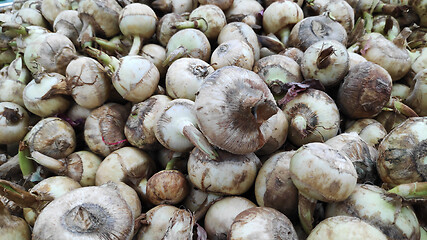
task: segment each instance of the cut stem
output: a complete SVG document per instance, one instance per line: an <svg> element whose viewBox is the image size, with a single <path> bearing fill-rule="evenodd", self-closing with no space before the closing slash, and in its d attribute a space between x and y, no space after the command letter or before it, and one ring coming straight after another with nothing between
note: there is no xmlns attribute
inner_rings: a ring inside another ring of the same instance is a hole
<svg viewBox="0 0 427 240"><path fill-rule="evenodd" d="M406 40L410 35L412 32L409 27L405 27L393 40L393 42L397 47L401 49L405 49L407 44Z"/></svg>
<svg viewBox="0 0 427 240"><path fill-rule="evenodd" d="M18 46L16 40L13 40L7 43L8 47L14 48Z"/></svg>
<svg viewBox="0 0 427 240"><path fill-rule="evenodd" d="M354 43L354 44L349 47L348 47L347 51L350 52L357 53L360 49L360 44L358 43Z"/></svg>
<svg viewBox="0 0 427 240"><path fill-rule="evenodd" d="M58 95L60 94L67 95L71 94L71 88L69 88L68 83L69 85L69 80L68 82L65 78L61 80L57 83L58 84L53 85L50 90L46 92L46 94L41 97L42 100L51 98L54 95Z"/></svg>
<svg viewBox="0 0 427 240"><path fill-rule="evenodd" d="M291 127L294 129L304 137L308 134L306 133L307 129L307 121L305 117L301 115L297 114L293 119L292 117L291 123Z"/></svg>
<svg viewBox="0 0 427 240"><path fill-rule="evenodd" d="M383 111L393 111L403 115L407 117L418 117L418 114L411 108L405 104L401 102L397 99L393 98L391 98L389 102L387 104L383 109Z"/></svg>
<svg viewBox="0 0 427 240"><path fill-rule="evenodd" d="M146 191L148 180L149 179L145 178L143 179L133 187L137 192L140 196L143 201L145 202L149 202L149 201L146 196L147 195Z"/></svg>
<svg viewBox="0 0 427 240"><path fill-rule="evenodd" d="M419 117L417 113L415 111L405 104L399 101L394 101L394 108L400 113L408 117Z"/></svg>
<svg viewBox="0 0 427 240"><path fill-rule="evenodd" d="M373 24L373 17L370 13L366 12L363 13L363 18L365 22L364 28L366 32L366 33L370 33L372 32Z"/></svg>
<svg viewBox="0 0 427 240"><path fill-rule="evenodd" d="M283 28L277 33L280 40L284 45L287 45L290 35L291 29L288 27L284 27L286 28Z"/></svg>
<svg viewBox="0 0 427 240"><path fill-rule="evenodd" d="M176 157L173 158L169 161L168 162L165 168L165 170L173 170L175 167L176 162L180 160L180 158Z"/></svg>
<svg viewBox="0 0 427 240"><path fill-rule="evenodd" d="M184 126L182 132L183 135L186 136L189 141L195 146L207 155L212 160L218 160L219 156L212 146L201 132L192 124L187 124L189 125Z"/></svg>
<svg viewBox="0 0 427 240"><path fill-rule="evenodd" d="M426 200L427 200L427 182L412 182L414 183L401 184L389 190L390 191L387 192L396 194L406 199L410 199L419 198Z"/></svg>
<svg viewBox="0 0 427 240"><path fill-rule="evenodd" d="M205 32L208 28L208 24L205 19L201 18L197 19L188 21L179 22L175 24L175 28L178 29L183 30L181 29L195 28L200 30L203 32Z"/></svg>
<svg viewBox="0 0 427 240"><path fill-rule="evenodd" d="M198 208L194 213L194 218L196 222L206 215L206 213L212 204L221 199L222 199L222 196L211 193L207 193L206 199L204 201Z"/></svg>
<svg viewBox="0 0 427 240"><path fill-rule="evenodd" d="M134 36L133 41L132 47L131 48L128 54L129 55L138 55L138 54L140 51L142 44L143 40L144 39L139 36Z"/></svg>
<svg viewBox="0 0 427 240"><path fill-rule="evenodd" d="M79 39L82 49L84 49L87 47L92 47L93 43L93 39L95 36L95 31L91 25L89 22L88 24L85 20L83 27L83 28L79 36Z"/></svg>
<svg viewBox="0 0 427 240"><path fill-rule="evenodd" d="M23 64L24 65L22 56L18 55L17 58L19 58L19 64L17 69L20 71L20 74L17 80L18 81L24 84L27 84L27 80L29 77L29 72L24 70Z"/></svg>
<svg viewBox="0 0 427 240"><path fill-rule="evenodd" d="M373 0L371 4L370 14L374 14L372 13L377 12L380 13L382 11L383 3L382 4L381 0Z"/></svg>
<svg viewBox="0 0 427 240"><path fill-rule="evenodd" d="M14 202L19 205L19 206L24 208L29 207L27 208L37 209L40 201L37 199L36 195L31 194L28 192L24 190L18 185L5 180L0 179L0 195L1 195Z"/></svg>
<svg viewBox="0 0 427 240"><path fill-rule="evenodd" d="M251 111L254 116L256 122L259 126L261 125L271 117L277 113L278 109L276 105L273 101L259 101L252 107Z"/></svg>
<svg viewBox="0 0 427 240"><path fill-rule="evenodd" d="M379 1L376 5L373 12L380 13L387 15L395 16L399 15L401 10L400 11L401 4L389 4Z"/></svg>
<svg viewBox="0 0 427 240"><path fill-rule="evenodd" d="M388 40L392 41L399 35L397 35L392 31L393 27L393 19L392 21L391 16L388 16L385 21L383 29L383 31Z"/></svg>
<svg viewBox="0 0 427 240"><path fill-rule="evenodd" d="M79 4L79 2L77 1L72 1L71 4L71 10L78 10Z"/></svg>
<svg viewBox="0 0 427 240"><path fill-rule="evenodd" d="M55 173L60 173L64 172L66 167L64 163L58 160L45 155L37 151L33 151L31 154L32 157L34 161L35 161L39 164L47 168Z"/></svg>
<svg viewBox="0 0 427 240"><path fill-rule="evenodd" d="M162 66L165 67L170 64L174 61L182 57L183 57L187 56L188 52L186 48L182 46L180 46L169 54L165 60L163 61Z"/></svg>
<svg viewBox="0 0 427 240"><path fill-rule="evenodd" d="M266 35L268 36L262 35L257 35L258 40L261 45L262 46L267 48L275 52L280 52L284 50L285 50L286 47L284 43L283 43L273 35L274 36Z"/></svg>
<svg viewBox="0 0 427 240"><path fill-rule="evenodd" d="M19 159L19 165L24 179L28 179L31 175L31 174L35 172L35 167L33 163L29 158L30 154L29 148L28 147L24 141L21 141L19 145L18 157Z"/></svg>
<svg viewBox="0 0 427 240"><path fill-rule="evenodd" d="M18 81L24 84L27 84L28 74L28 72L27 71L23 71L21 70L20 74L17 80Z"/></svg>
<svg viewBox="0 0 427 240"><path fill-rule="evenodd" d="M111 72L115 72L117 68L118 69L120 62L117 58L113 57L110 57L109 55L102 51L92 47L86 47L85 50L89 55L93 57L98 59L101 62L107 67L108 67Z"/></svg>
<svg viewBox="0 0 427 240"><path fill-rule="evenodd" d="M316 206L317 200L311 198L299 193L298 196L298 209L299 219L303 229L309 235L313 228L314 216L314 211Z"/></svg>
<svg viewBox="0 0 427 240"><path fill-rule="evenodd" d="M9 22L7 23L3 23L1 26L1 30L6 36L10 36L15 37L21 35L28 35L28 31L25 27L21 25L16 23Z"/></svg>
<svg viewBox="0 0 427 240"><path fill-rule="evenodd" d="M124 52L123 48L122 48L117 44L110 40L110 41L97 37L96 38L95 36L94 41L102 47L100 48L102 48L108 51L113 52L118 51L116 52L122 53ZM120 35L118 38L121 37Z"/></svg>

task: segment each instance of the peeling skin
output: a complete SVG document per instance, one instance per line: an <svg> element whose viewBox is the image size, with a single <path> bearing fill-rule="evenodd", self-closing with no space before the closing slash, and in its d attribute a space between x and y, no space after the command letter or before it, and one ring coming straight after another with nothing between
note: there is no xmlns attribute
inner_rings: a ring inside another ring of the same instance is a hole
<svg viewBox="0 0 427 240"><path fill-rule="evenodd" d="M245 0L234 0L232 5L225 13L227 18L227 22L240 22L245 24L249 27L255 29L260 29L262 23L262 19L259 13L265 9L260 2L256 1L245 2Z"/></svg>
<svg viewBox="0 0 427 240"><path fill-rule="evenodd" d="M74 10L65 10L61 12L60 12L56 18L53 24L53 28L54 32L57 32L62 34L68 37L74 44L76 47L78 44L77 39L81 30L83 25L81 20L78 16L78 12Z"/></svg>
<svg viewBox="0 0 427 240"><path fill-rule="evenodd" d="M165 14L159 21L157 25L156 32L156 37L157 39L163 47L167 46L167 44L172 35L179 31L177 29L173 27L176 22L184 21L186 20L182 15L175 13L170 13L172 12Z"/></svg>
<svg viewBox="0 0 427 240"><path fill-rule="evenodd" d="M160 78L160 73L153 63L143 57L139 55L135 55L131 56L129 55L120 59L120 63L118 67L115 71L112 77L112 83L115 88L123 98L127 100L135 103L143 101L150 97L156 91Z"/></svg>
<svg viewBox="0 0 427 240"><path fill-rule="evenodd" d="M182 98L175 99L168 103L161 111L156 123L155 129L154 129L156 138L164 147L177 152L189 152L195 146L210 154L212 158L215 158L215 152L210 144L201 133L198 128L198 123L194 111L194 102L190 100Z"/></svg>
<svg viewBox="0 0 427 240"><path fill-rule="evenodd" d="M161 109L172 99L164 95L155 95L142 102L136 104L132 107L131 112L128 118L124 129L124 133L130 144L139 148L146 150L155 150L160 149L161 145L158 141L155 136L154 129L155 124Z"/></svg>
<svg viewBox="0 0 427 240"><path fill-rule="evenodd" d="M273 3L265 9L263 16L263 29L267 34L270 33L277 34L282 29L289 28L295 24L303 19L303 12L301 8L300 8L298 4L291 1L281 1Z"/></svg>
<svg viewBox="0 0 427 240"><path fill-rule="evenodd" d="M79 178L79 183L83 186L91 186L95 185L96 172L102 160L99 156L91 152L87 151L80 151L69 155L67 160L69 161L68 165L73 165L76 170L74 170L76 177L75 179ZM67 171L70 172L70 170Z"/></svg>
<svg viewBox="0 0 427 240"><path fill-rule="evenodd" d="M200 59L194 58L180 58L172 63L169 67L165 77L165 84L166 90L169 96L173 98L185 98L194 101L197 93L200 87L203 83L208 75L214 71L214 68L204 61Z"/></svg>
<svg viewBox="0 0 427 240"><path fill-rule="evenodd" d="M278 110L278 112L266 121L261 125L261 131L267 132L268 130L272 130L271 136L267 140L263 147L255 152L259 155L268 155L280 149L287 139L288 131L289 124L285 114L282 110Z"/></svg>
<svg viewBox="0 0 427 240"><path fill-rule="evenodd" d="M59 118L53 117L49 117L51 118L46 118L38 122L31 130L28 135L27 140L28 145L31 151L38 151L50 157L57 159L64 158L73 152L76 147L76 138L74 129L65 121Z"/></svg>
<svg viewBox="0 0 427 240"><path fill-rule="evenodd" d="M29 192L32 196L36 196L38 200L36 207L28 208L23 208L24 217L31 226L34 226L34 222L39 214L47 204L48 204L53 200L62 196L67 193L76 189L81 188L81 185L76 181L69 177L63 176L52 176L41 181L29 190Z"/></svg>
<svg viewBox="0 0 427 240"><path fill-rule="evenodd" d="M245 155L235 155L224 151L218 150L219 157L220 161L210 160L208 156L196 148L191 153L187 164L188 168L188 177L192 184L203 191L215 193L236 195L245 193L254 183L256 175L261 163L257 156L252 153Z"/></svg>
<svg viewBox="0 0 427 240"><path fill-rule="evenodd" d="M77 104L83 107L91 109L101 106L108 98L110 94L111 84L111 80L106 73L103 66L100 63L93 59L88 57L79 57L67 64L66 75L67 83L70 93Z"/></svg>
<svg viewBox="0 0 427 240"><path fill-rule="evenodd" d="M115 1L111 0L83 0L79 2L79 8L78 6L79 16L84 23L82 32L86 31L84 27L89 25L93 27L97 36L109 38L117 35L120 31L118 22L119 18L119 13L122 9L120 5Z"/></svg>
<svg viewBox="0 0 427 240"><path fill-rule="evenodd" d="M427 68L423 68L425 69L419 71L414 77L413 80L415 81L415 85L411 88L411 91L408 97L406 98L405 103L411 107L419 116L427 116L427 94L426 96L427 88ZM427 52L426 48L424 48L425 50L423 50Z"/></svg>
<svg viewBox="0 0 427 240"><path fill-rule="evenodd" d="M283 55L289 57L299 64L301 64L301 60L303 56L303 51L302 51L299 49L294 47L291 47L287 48L278 54Z"/></svg>
<svg viewBox="0 0 427 240"><path fill-rule="evenodd" d="M226 17L224 13L218 6L214 5L200 5L200 6L191 11L191 13L189 17L190 20L202 19L206 21L207 25L207 30L203 31L206 36L210 39L215 41L217 37L222 29L226 24Z"/></svg>
<svg viewBox="0 0 427 240"><path fill-rule="evenodd" d="M199 126L202 132L210 142L220 148L236 154L244 154L256 151L264 145L267 138L261 130L260 125L277 112L277 106L272 95L267 86L256 74L251 71L237 67L228 66L220 69L209 75L205 82L200 89L195 101L196 116L199 121Z"/></svg>
<svg viewBox="0 0 427 240"><path fill-rule="evenodd" d="M427 131L427 119L420 117L416 118L410 118L402 124L392 130L384 139L378 147L379 153L379 157L377 161L377 166L380 177L383 181L392 185L396 185L404 183L419 182L427 181L427 135L425 134Z"/></svg>
<svg viewBox="0 0 427 240"><path fill-rule="evenodd" d="M419 225L416 216L411 207L402 205L402 200L394 195L390 195L383 189L373 185L361 184L363 185L357 185L352 194L345 200L341 202L331 203L328 204L326 210L326 218L341 215L357 217L381 230L389 239L399 239L416 240L420 238Z"/></svg>
<svg viewBox="0 0 427 240"><path fill-rule="evenodd" d="M316 42L322 40L336 40L346 46L347 40L347 35L346 31L342 25L334 21L327 16L323 15L317 15L319 16L307 17L299 22L292 28L289 39L289 46L296 47L304 51L310 46Z"/></svg>
<svg viewBox="0 0 427 240"><path fill-rule="evenodd" d="M134 228L134 222L131 210L127 203L121 196L115 184L111 184L100 186L94 186L77 189L53 201L44 209L36 220L33 232L33 239L38 240L63 239L65 240L78 238L122 240L128 240L132 239ZM107 206L115 206L112 212L112 208ZM86 198L80 198L83 194ZM45 231L49 229L52 231Z"/></svg>
<svg viewBox="0 0 427 240"><path fill-rule="evenodd" d="M244 23L240 22L232 22L226 25L225 25L218 36L217 42L220 44L230 40L235 39L241 40L250 46L253 52L255 61L259 59L260 59L260 49L257 37L253 29L248 25Z"/></svg>
<svg viewBox="0 0 427 240"><path fill-rule="evenodd" d="M290 151L288 152L281 152L274 154L264 162L259 172L258 172L255 184L255 195L259 206L271 207L278 210L283 213L288 217L292 219L297 219L298 191L292 181L289 169L290 160L295 151Z"/></svg>
<svg viewBox="0 0 427 240"><path fill-rule="evenodd" d="M246 43L240 40L230 40L219 45L214 51L211 56L211 64L216 70L224 66L236 66L248 69L248 70L252 70L254 62L254 58L252 50Z"/></svg>
<svg viewBox="0 0 427 240"><path fill-rule="evenodd" d="M147 39L152 37L156 30L158 19L155 13L152 8L145 4L139 3L134 3L130 5L126 5L120 12L119 19L119 27L122 34L126 36L138 36L144 39ZM131 54L138 54L140 49L136 49L138 50Z"/></svg>
<svg viewBox="0 0 427 240"><path fill-rule="evenodd" d="M41 181L32 188L31 188L29 192L37 196L41 199L48 200L52 200L58 198L67 193L71 191L81 187L81 185L76 181L69 177L63 176L52 176Z"/></svg>
<svg viewBox="0 0 427 240"><path fill-rule="evenodd" d="M339 22L346 30L349 35L354 26L355 18L354 14L354 10L349 4L347 1L329 1L328 3L323 6L319 13L314 15L319 15L323 13L328 12L334 17L335 21Z"/></svg>
<svg viewBox="0 0 427 240"><path fill-rule="evenodd" d="M301 61L301 69L304 79L317 79L326 87L330 87L339 84L346 75L349 69L349 55L345 46L339 42L334 40L323 40L315 43L306 50Z"/></svg>
<svg viewBox="0 0 427 240"><path fill-rule="evenodd" d="M404 122L408 117L400 113L396 112L381 111L375 118L376 120L382 124L387 132L389 132L396 127Z"/></svg>
<svg viewBox="0 0 427 240"><path fill-rule="evenodd" d="M150 156L145 152L135 147L123 147L108 155L101 163L98 168L96 174L95 184L99 185L109 182L107 181L119 182L123 182L133 185L138 185L142 179L148 179L153 173L155 168L154 163Z"/></svg>
<svg viewBox="0 0 427 240"><path fill-rule="evenodd" d="M188 12L190 12L197 7L197 5L198 1L192 0L157 0L152 2L152 7L158 9L166 13L167 12L171 12L181 14Z"/></svg>
<svg viewBox="0 0 427 240"><path fill-rule="evenodd" d="M346 129L345 132L355 132L367 143L376 148L382 140L387 134L387 132L383 125L376 120L367 118L368 119L361 119L357 120L354 124Z"/></svg>
<svg viewBox="0 0 427 240"><path fill-rule="evenodd" d="M192 239L193 232L192 232L195 221L194 216L189 212L183 209L179 209L181 210L176 211L173 217L170 222L171 225L166 229L165 235L163 239L167 240L168 239Z"/></svg>
<svg viewBox="0 0 427 240"><path fill-rule="evenodd" d="M227 239L227 235L236 216L240 213L249 208L256 207L256 205L246 198L238 196L233 196L229 197L226 197L222 199L215 202L208 210L205 216L204 222L204 226L206 231L208 235L208 239L217 240L223 240Z"/></svg>
<svg viewBox="0 0 427 240"><path fill-rule="evenodd" d="M338 150L342 153L346 155L352 162L356 169L358 177L357 179L358 183L376 183L378 179L377 175L376 166L376 159L370 154L370 150L366 142L365 142L355 133L347 134L349 133L344 133L337 136L326 141L325 143Z"/></svg>
<svg viewBox="0 0 427 240"><path fill-rule="evenodd" d="M275 81L280 81L284 83L297 82L302 82L303 80L300 67L294 60L288 57L280 55L272 55L263 58L257 61L254 66L253 71L259 75L269 86L271 88L271 84Z"/></svg>
<svg viewBox="0 0 427 240"><path fill-rule="evenodd" d="M64 162L64 165L66 165L65 170L64 168L65 172L59 174L63 175L66 175L78 182L80 182L82 178L83 172L84 171L83 166L82 160L79 154L77 153L71 153Z"/></svg>
<svg viewBox="0 0 427 240"><path fill-rule="evenodd" d="M166 47L167 53L168 58L175 55L178 50L178 53L180 49L184 49L184 56L187 57L199 58L205 61L205 62L209 62L211 51L211 47L207 37L199 30L195 29L184 29L179 31L171 37Z"/></svg>
<svg viewBox="0 0 427 240"><path fill-rule="evenodd" d="M152 208L145 214L145 218L143 219L143 223L136 239L141 240L164 239L192 239L192 232L195 222L193 214L189 211L184 209L180 209L174 206L170 205L159 205Z"/></svg>
<svg viewBox="0 0 427 240"><path fill-rule="evenodd" d="M344 216L334 216L336 217L331 217L324 220L317 225L310 234L307 240L322 239L349 239L358 240L369 239L384 240L388 239L380 230L364 221L356 217Z"/></svg>
<svg viewBox="0 0 427 240"><path fill-rule="evenodd" d="M281 239L296 240L298 239L297 234L290 220L283 214L273 208L263 207L256 207L245 210L236 216L231 226L227 239L239 240L272 239Z"/></svg>
<svg viewBox="0 0 427 240"><path fill-rule="evenodd" d="M40 35L26 47L24 53L24 57L25 63L29 70L34 74L45 72L56 72L62 75L65 75L65 70L69 62L75 58L76 58L76 50L74 44L68 38L61 34L57 33L46 33Z"/></svg>
<svg viewBox="0 0 427 240"><path fill-rule="evenodd" d="M22 93L23 97L24 104L27 110L41 117L50 117L54 115L62 113L66 111L70 105L70 101L67 97L62 95L62 93L57 95L55 94L56 86L66 82L65 77L57 73L43 73L43 74L36 76L39 77L34 79L26 85Z"/></svg>
<svg viewBox="0 0 427 240"><path fill-rule="evenodd" d="M92 111L90 115L86 120L84 133L85 141L91 150L95 153L106 157L109 153L126 145L126 142L120 142L125 139L124 128L127 112L123 106L115 103L108 103Z"/></svg>
<svg viewBox="0 0 427 240"><path fill-rule="evenodd" d="M184 175L180 172L176 170L164 170L159 172L158 172L149 178L147 185L147 197L151 203L157 205L164 204L168 204L172 205L177 204L183 200L187 196L189 192L189 186L187 181Z"/></svg>
<svg viewBox="0 0 427 240"><path fill-rule="evenodd" d="M374 63L368 61L359 64L351 68L349 72L344 79L343 83L338 90L337 103L343 113L351 118L371 118L379 114L382 110L382 109L390 99L392 87L392 81L390 76L386 70Z"/></svg>
<svg viewBox="0 0 427 240"><path fill-rule="evenodd" d="M42 1L41 8L41 12L44 18L52 25L54 21L59 13L66 10L71 9L71 1L62 1L48 0L46 1Z"/></svg>
<svg viewBox="0 0 427 240"><path fill-rule="evenodd" d="M394 82L395 81L400 79L411 69L411 60L406 48L401 48L397 46L392 42L388 40L382 35L379 33L371 33L366 35L360 40L361 44L361 49L365 50L361 52L362 56L366 58L369 61L377 64L387 70Z"/></svg>
<svg viewBox="0 0 427 240"><path fill-rule="evenodd" d="M333 99L324 92L319 90L309 89L298 95L284 106L283 110L288 118L288 122L290 123L288 138L294 145L301 146L310 142L323 142L333 137L338 133L340 117L338 109ZM306 128L303 128L293 122L296 116L300 116L304 118L306 124Z"/></svg>
<svg viewBox="0 0 427 240"><path fill-rule="evenodd" d="M356 186L357 176L356 170L350 160L338 151L323 143L310 143L300 147L292 157L290 165L291 177L293 182L300 192L311 198L327 202L336 201L341 201L347 198L352 192L355 186Z"/></svg>

